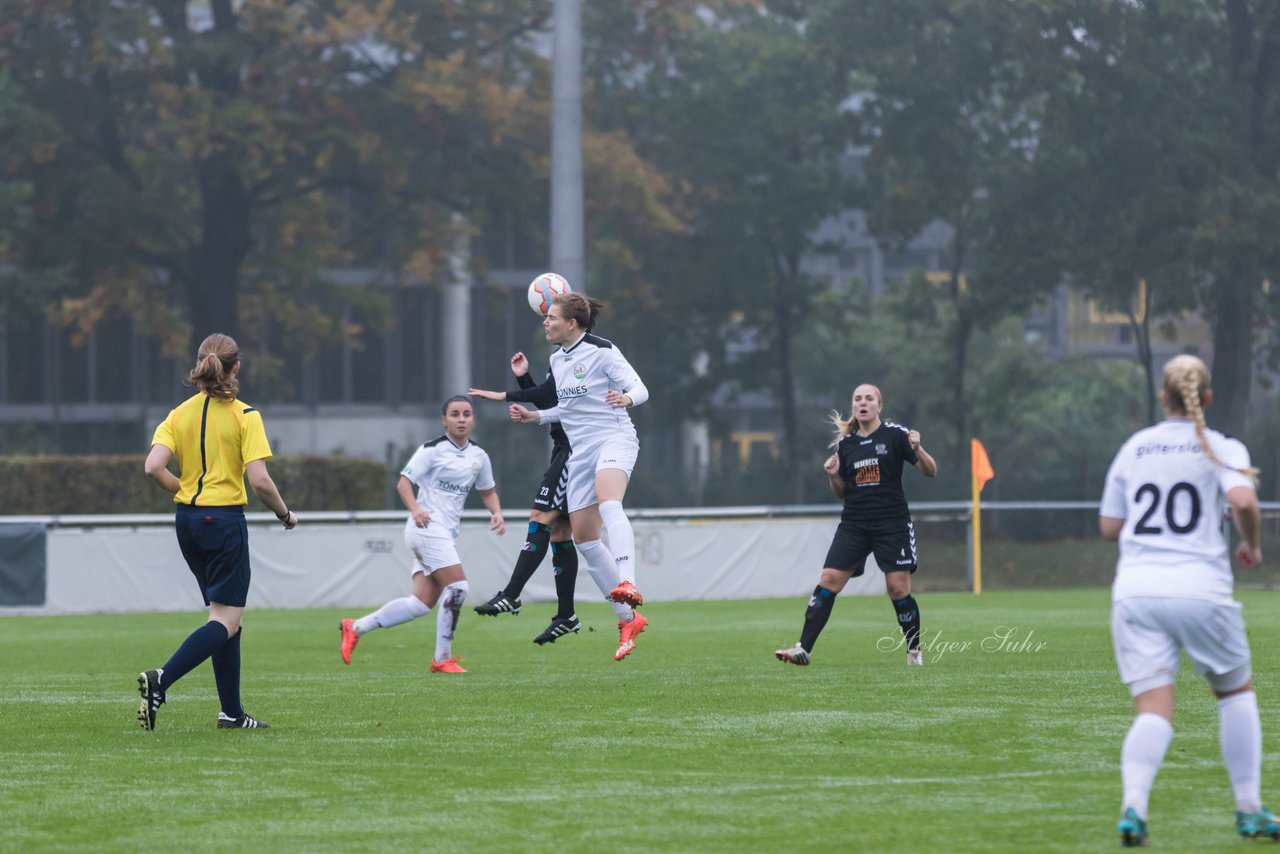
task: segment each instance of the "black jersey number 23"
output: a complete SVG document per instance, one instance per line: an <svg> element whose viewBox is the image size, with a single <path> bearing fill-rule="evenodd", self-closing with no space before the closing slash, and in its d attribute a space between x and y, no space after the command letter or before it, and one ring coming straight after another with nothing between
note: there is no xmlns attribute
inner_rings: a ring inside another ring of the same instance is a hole
<svg viewBox="0 0 1280 854"><path fill-rule="evenodd" d="M1171 531L1178 534L1185 534L1195 529L1201 514L1201 499L1194 485L1180 481L1171 487L1163 502L1160 487L1155 484L1147 483L1139 487L1135 495L1135 502L1141 505L1145 502L1149 501L1144 512L1136 524L1134 530L1134 535L1154 535L1163 533L1164 529L1158 526L1159 518L1155 519L1156 524L1152 524L1163 503L1163 520ZM1175 518L1175 504L1179 493L1185 493L1189 500L1189 517L1183 522Z"/></svg>

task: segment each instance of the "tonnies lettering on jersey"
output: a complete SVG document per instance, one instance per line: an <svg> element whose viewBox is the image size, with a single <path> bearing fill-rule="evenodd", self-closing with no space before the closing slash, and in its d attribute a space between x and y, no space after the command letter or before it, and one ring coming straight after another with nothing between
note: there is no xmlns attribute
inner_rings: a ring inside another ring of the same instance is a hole
<svg viewBox="0 0 1280 854"><path fill-rule="evenodd" d="M640 379L620 352L606 340L587 333L575 344L552 355L551 368L561 425L574 448L583 450L620 434L634 439L635 431L626 407L616 406L607 399L610 389L626 394Z"/></svg>

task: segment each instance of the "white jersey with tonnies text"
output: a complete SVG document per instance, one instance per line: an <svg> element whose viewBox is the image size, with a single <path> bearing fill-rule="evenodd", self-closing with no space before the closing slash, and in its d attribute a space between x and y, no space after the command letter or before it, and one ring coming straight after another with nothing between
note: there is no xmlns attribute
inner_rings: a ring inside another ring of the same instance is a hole
<svg viewBox="0 0 1280 854"><path fill-rule="evenodd" d="M456 538L466 497L473 485L480 490L493 489L495 485L491 462L486 452L472 441L459 448L446 434L418 448L400 472L417 486L417 503L431 515L427 530L428 535Z"/></svg>
<svg viewBox="0 0 1280 854"><path fill-rule="evenodd" d="M568 349L562 348L552 354L550 364L556 389L558 416L573 448L588 447L608 436L625 436L635 440L636 432L626 408L611 406L604 398L610 389L625 393L640 382L639 376L618 349L610 342L591 334L587 334Z"/></svg>
<svg viewBox="0 0 1280 854"><path fill-rule="evenodd" d="M1227 509L1226 492L1238 486L1253 488L1248 476L1236 470L1249 467L1249 454L1242 442L1206 428L1207 440L1223 465L1215 464L1204 452L1191 420L1171 418L1136 433L1122 446L1108 470L1099 515L1125 519L1119 541L1120 552L1112 595L1115 600L1136 596L1219 599L1231 599L1233 583L1228 542L1223 530Z"/></svg>

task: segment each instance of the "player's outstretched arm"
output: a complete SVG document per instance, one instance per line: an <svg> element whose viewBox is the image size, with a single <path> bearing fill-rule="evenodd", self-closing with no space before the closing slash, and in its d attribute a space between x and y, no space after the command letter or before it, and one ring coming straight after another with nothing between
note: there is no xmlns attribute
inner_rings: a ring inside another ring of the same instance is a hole
<svg viewBox="0 0 1280 854"><path fill-rule="evenodd" d="M527 375L517 378L521 388L506 393L506 400L510 402L529 403L540 409L547 409L557 405L557 398L554 377L548 373L547 378L540 384L535 385Z"/></svg>

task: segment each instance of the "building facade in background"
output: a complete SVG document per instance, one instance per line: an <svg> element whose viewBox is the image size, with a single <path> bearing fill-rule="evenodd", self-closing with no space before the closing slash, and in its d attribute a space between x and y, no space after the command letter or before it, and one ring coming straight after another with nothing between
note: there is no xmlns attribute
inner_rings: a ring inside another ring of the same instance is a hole
<svg viewBox="0 0 1280 854"><path fill-rule="evenodd" d="M411 449L437 430L438 402L466 388L446 388L440 369L447 345L443 289L432 283L378 278L370 270L332 270L334 282L357 293L372 285L380 290L389 320L384 333L358 335L359 344L325 346L306 357L272 346L272 329L262 334L263 351L245 358L242 388L245 399L270 409L271 443L278 454L362 456L397 466ZM0 429L9 453L141 453L153 426L190 391L182 384L192 359L164 357L158 340L137 330L128 317L106 318L81 341L49 317L22 318L0 315ZM527 350L536 368L546 347L537 318L529 313L523 290L542 269L515 264L524 259L481 237L476 248L494 266L470 282L468 355L474 383L498 389L509 385L508 357L517 350ZM904 246L890 249L869 233L863 212L851 211L822 227L817 241L836 248L808 260L807 273L830 282L831 288L878 300L914 270L937 282L945 280L952 232L947 224L935 221ZM646 463L664 479L687 477L713 463L748 468L754 459L778 456L781 420L774 402L765 394L735 395L722 413L730 429L715 437L703 423L664 423L645 445ZM1129 316L1105 312L1064 286L1025 319L1026 336L1050 358L1084 354L1126 359L1135 357ZM1201 350L1213 336L1198 317L1153 330L1153 362L1190 348ZM490 428L482 440L501 459L526 460L530 451L529 436ZM361 315L367 301L353 299L341 307L343 324L379 329L381 321ZM502 417L496 406L480 412L482 420Z"/></svg>

